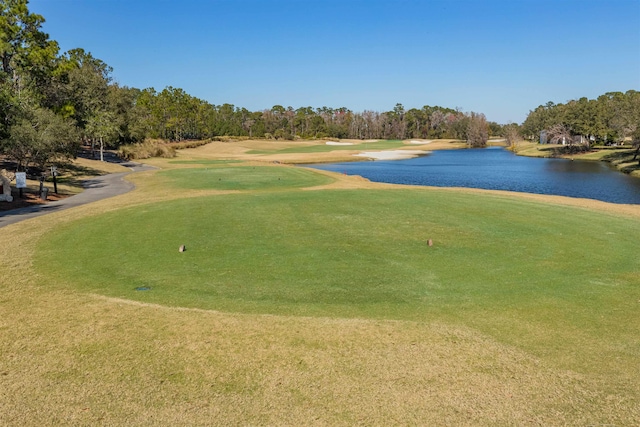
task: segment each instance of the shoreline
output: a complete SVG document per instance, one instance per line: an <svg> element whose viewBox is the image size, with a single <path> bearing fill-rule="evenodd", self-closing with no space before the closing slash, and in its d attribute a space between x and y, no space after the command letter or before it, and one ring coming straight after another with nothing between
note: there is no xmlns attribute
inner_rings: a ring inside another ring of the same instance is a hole
<svg viewBox="0 0 640 427"><path fill-rule="evenodd" d="M631 177L640 179L640 164L637 160L630 160L635 149L631 146L623 147L615 149L599 148L583 153L555 155L553 150L563 146L549 144L545 145L534 143L527 143L513 151L516 155L524 157L541 158L555 158L559 159L595 162L603 162L609 164L620 172ZM607 157L608 155L612 158Z"/></svg>
<svg viewBox="0 0 640 427"><path fill-rule="evenodd" d="M420 150L387 150L385 151L366 151L358 153L353 155L355 157L361 157L368 158L374 161L389 160L403 160L428 155L432 151Z"/></svg>

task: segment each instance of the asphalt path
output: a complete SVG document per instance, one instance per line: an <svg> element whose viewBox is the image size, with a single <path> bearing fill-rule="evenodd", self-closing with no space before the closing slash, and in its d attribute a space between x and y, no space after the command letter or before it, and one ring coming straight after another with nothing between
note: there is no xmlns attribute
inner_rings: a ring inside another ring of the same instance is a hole
<svg viewBox="0 0 640 427"><path fill-rule="evenodd" d="M155 169L154 167L132 162L127 162L120 165L130 168L131 172L109 174L91 179L83 182L84 192L70 197L40 205L36 205L28 207L2 212L0 214L0 228L15 223L28 219L63 210L93 202L123 194L133 190L135 186L123 178L130 173Z"/></svg>

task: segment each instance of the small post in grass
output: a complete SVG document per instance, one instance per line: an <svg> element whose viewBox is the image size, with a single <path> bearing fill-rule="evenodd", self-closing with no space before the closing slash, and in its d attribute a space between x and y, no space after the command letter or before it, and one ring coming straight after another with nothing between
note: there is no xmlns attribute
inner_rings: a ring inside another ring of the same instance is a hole
<svg viewBox="0 0 640 427"><path fill-rule="evenodd" d="M16 186L19 190L19 197L23 199L23 188L27 188L26 181L26 172L16 172L15 176L16 180Z"/></svg>
<svg viewBox="0 0 640 427"><path fill-rule="evenodd" d="M54 193L57 194L58 194L57 187L57 182L56 178L57 174L57 167L55 166L51 166L51 172L53 179L54 189Z"/></svg>

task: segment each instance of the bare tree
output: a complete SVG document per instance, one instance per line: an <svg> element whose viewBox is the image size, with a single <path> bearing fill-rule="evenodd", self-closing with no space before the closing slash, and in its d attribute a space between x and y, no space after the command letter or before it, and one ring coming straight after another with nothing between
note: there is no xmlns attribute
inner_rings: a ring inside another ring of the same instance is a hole
<svg viewBox="0 0 640 427"><path fill-rule="evenodd" d="M447 119L447 115L443 111L439 110L435 110L430 117L430 126L432 130L432 135L441 136L442 132L438 132L439 129L445 125Z"/></svg>
<svg viewBox="0 0 640 427"><path fill-rule="evenodd" d="M368 139L376 138L380 138L382 133L382 127L380 113L369 110L365 110L362 114L365 124L365 138Z"/></svg>
<svg viewBox="0 0 640 427"><path fill-rule="evenodd" d="M573 145L573 135L569 127L563 124L556 124L547 130L548 141L553 144L564 144Z"/></svg>
<svg viewBox="0 0 640 427"><path fill-rule="evenodd" d="M366 125L365 121L361 114L355 113L349 125L349 138L365 139Z"/></svg>
<svg viewBox="0 0 640 427"><path fill-rule="evenodd" d="M504 126L504 131L505 139L508 145L508 149L515 153L517 152L518 146L522 139L518 125L512 123Z"/></svg>
<svg viewBox="0 0 640 427"><path fill-rule="evenodd" d="M488 139L488 124L484 115L485 114L471 112L468 117L469 119L467 130L467 144L471 147L482 147L486 146Z"/></svg>

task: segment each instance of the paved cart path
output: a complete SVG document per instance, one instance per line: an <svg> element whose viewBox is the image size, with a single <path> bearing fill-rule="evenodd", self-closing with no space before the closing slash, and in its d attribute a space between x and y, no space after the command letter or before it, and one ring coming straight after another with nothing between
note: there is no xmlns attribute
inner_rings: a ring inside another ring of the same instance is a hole
<svg viewBox="0 0 640 427"><path fill-rule="evenodd" d="M21 221L54 212L82 205L126 193L134 189L134 185L123 178L130 173L155 169L154 167L138 163L128 162L121 165L131 169L131 172L126 172L109 174L91 179L83 182L84 191L79 194L49 203L11 210L0 213L0 228Z"/></svg>

